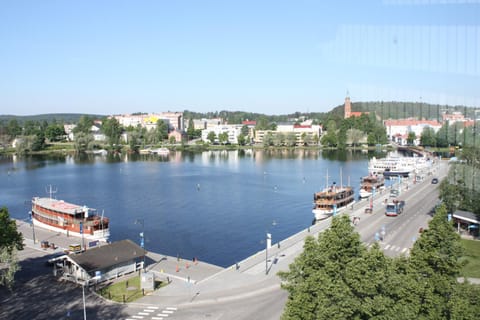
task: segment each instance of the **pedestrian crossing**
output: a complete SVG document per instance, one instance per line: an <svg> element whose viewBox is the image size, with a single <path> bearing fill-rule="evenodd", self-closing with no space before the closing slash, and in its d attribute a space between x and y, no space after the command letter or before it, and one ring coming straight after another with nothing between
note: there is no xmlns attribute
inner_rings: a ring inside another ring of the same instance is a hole
<svg viewBox="0 0 480 320"><path fill-rule="evenodd" d="M407 255L411 252L410 251L411 248L397 246L385 243L378 243L380 244L380 248L386 251L397 252L395 253ZM369 247L373 246L374 243L369 243L367 247Z"/></svg>
<svg viewBox="0 0 480 320"><path fill-rule="evenodd" d="M167 319L174 314L174 312L178 310L176 307L167 307L161 310L162 311L158 310L161 308L154 306L148 306L141 311L137 312L138 313L127 318L124 320L165 320Z"/></svg>

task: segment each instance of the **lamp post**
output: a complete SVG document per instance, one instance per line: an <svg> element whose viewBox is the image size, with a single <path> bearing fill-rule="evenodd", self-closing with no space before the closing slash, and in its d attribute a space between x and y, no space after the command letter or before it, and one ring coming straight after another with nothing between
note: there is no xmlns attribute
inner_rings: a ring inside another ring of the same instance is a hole
<svg viewBox="0 0 480 320"><path fill-rule="evenodd" d="M32 211L29 211L30 223L31 221L32 229L33 240L34 246L36 242L35 233L33 218L33 214Z"/></svg>
<svg viewBox="0 0 480 320"><path fill-rule="evenodd" d="M86 317L86 310L85 293L85 282L82 286L82 290L83 302L83 310L84 320L88 319Z"/></svg>
<svg viewBox="0 0 480 320"><path fill-rule="evenodd" d="M268 275L268 250L271 246L271 241L272 237L271 232L270 234L267 228L266 233L266 237L265 241L266 245L266 248L265 253L266 251L265 260L265 274ZM272 222L272 226L274 226L276 225L276 221L275 220Z"/></svg>
<svg viewBox="0 0 480 320"><path fill-rule="evenodd" d="M141 224L142 226L142 232L138 235L140 235L140 245L143 249L143 266L142 266L145 271L145 257L146 253L145 246L144 227L144 219L136 219L135 222L135 224Z"/></svg>

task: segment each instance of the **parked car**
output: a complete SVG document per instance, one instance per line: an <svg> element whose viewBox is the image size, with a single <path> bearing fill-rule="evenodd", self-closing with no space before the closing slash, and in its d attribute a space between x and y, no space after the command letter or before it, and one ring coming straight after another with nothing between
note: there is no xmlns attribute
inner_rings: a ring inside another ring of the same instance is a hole
<svg viewBox="0 0 480 320"><path fill-rule="evenodd" d="M438 183L438 179L437 178L433 178L431 181L432 184L437 184Z"/></svg>

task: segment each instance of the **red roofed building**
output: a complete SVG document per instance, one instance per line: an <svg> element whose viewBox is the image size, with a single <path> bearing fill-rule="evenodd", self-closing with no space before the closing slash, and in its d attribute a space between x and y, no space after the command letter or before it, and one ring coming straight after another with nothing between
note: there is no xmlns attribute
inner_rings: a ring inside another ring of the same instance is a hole
<svg viewBox="0 0 480 320"><path fill-rule="evenodd" d="M242 125L252 126L256 126L256 121L254 120L244 120L243 122L242 120Z"/></svg>
<svg viewBox="0 0 480 320"><path fill-rule="evenodd" d="M424 128L432 128L435 133L440 129L442 125L438 121L434 120L426 120L404 119L400 119L396 120L385 120L384 125L386 129L387 135L389 138L391 140L402 145L406 144L406 139L410 132L414 132L416 136L416 141L415 139L414 144L418 145Z"/></svg>

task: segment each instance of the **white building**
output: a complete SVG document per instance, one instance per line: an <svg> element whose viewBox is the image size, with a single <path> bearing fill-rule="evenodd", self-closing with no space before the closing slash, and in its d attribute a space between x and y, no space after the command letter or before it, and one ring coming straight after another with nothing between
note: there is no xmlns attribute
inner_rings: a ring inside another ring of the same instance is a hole
<svg viewBox="0 0 480 320"><path fill-rule="evenodd" d="M442 126L438 121L434 120L426 120L404 119L399 119L397 120L385 120L384 123L387 132L387 136L390 140L402 145L405 145L407 142L407 138L410 132L414 133L416 137L414 144L417 145L420 143L420 138L424 128L432 128L436 134Z"/></svg>
<svg viewBox="0 0 480 320"><path fill-rule="evenodd" d="M237 144L238 142L237 136L238 137L241 133L241 131L242 125L222 125L210 126L203 130L202 131L201 139L205 142L210 142L210 140L208 140L208 135L210 132L214 132L216 136L215 142L219 142L219 138L218 140L219 135L226 132L228 135L228 142L232 144Z"/></svg>
<svg viewBox="0 0 480 320"><path fill-rule="evenodd" d="M255 135L254 142L258 144L263 144L263 140L266 134L270 132L274 135L278 133L288 134L291 133L295 134L296 146L304 143L307 141L313 142L316 138L320 138L322 134L322 128L320 125L302 124L278 123L276 131L266 130L256 130Z"/></svg>
<svg viewBox="0 0 480 320"><path fill-rule="evenodd" d="M160 113L145 114L131 115L117 115L113 116L122 126L127 127L131 126L136 127L139 125L146 128L149 130L156 128L158 120L161 120L168 124L170 130L175 130L180 132L184 131L184 127L183 112L164 112Z"/></svg>

